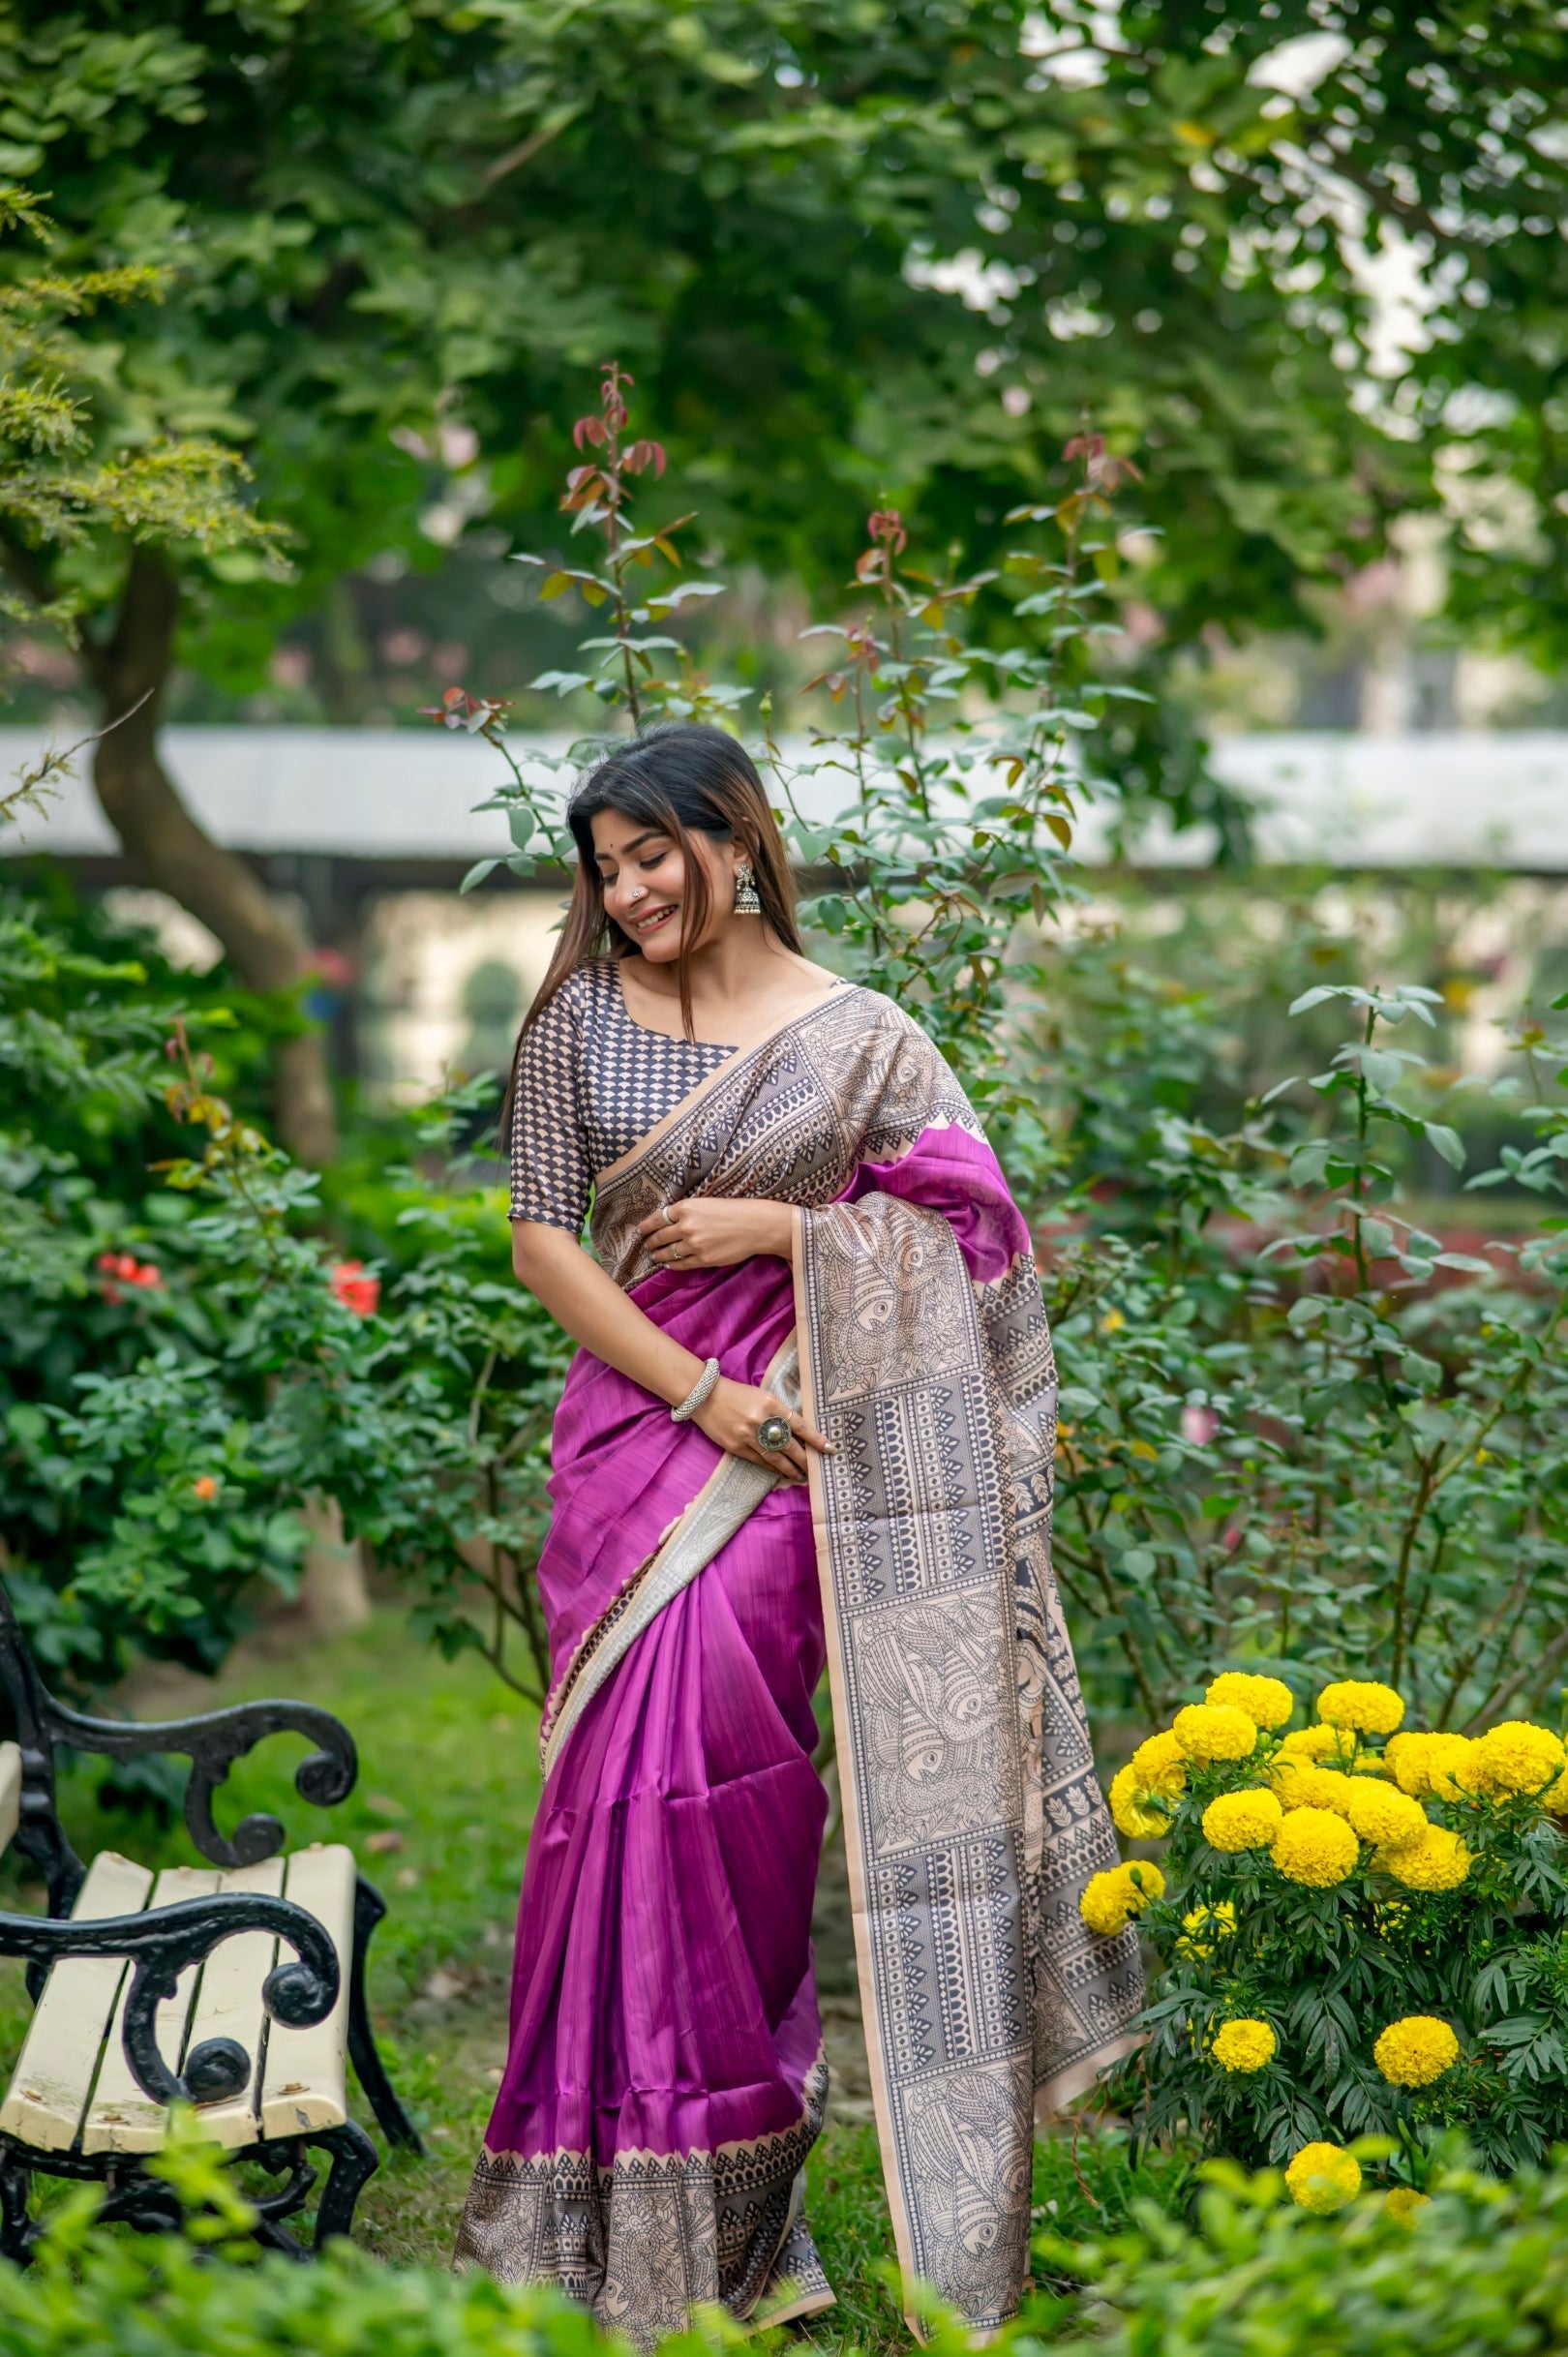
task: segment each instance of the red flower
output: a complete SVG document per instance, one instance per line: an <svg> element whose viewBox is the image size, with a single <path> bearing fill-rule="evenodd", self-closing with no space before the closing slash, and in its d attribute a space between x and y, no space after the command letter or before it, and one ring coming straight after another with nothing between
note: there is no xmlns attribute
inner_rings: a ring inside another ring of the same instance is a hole
<svg viewBox="0 0 1568 2357"><path fill-rule="evenodd" d="M335 1298L358 1316L375 1315L378 1306L380 1284L379 1277L365 1272L363 1263L356 1258L333 1264L330 1273L331 1289Z"/></svg>
<svg viewBox="0 0 1568 2357"><path fill-rule="evenodd" d="M100 1274L100 1290L106 1301L117 1304L123 1297L121 1287L130 1286L144 1289L156 1289L162 1286L162 1271L154 1264L139 1264L132 1254L106 1252L99 1255L95 1264Z"/></svg>

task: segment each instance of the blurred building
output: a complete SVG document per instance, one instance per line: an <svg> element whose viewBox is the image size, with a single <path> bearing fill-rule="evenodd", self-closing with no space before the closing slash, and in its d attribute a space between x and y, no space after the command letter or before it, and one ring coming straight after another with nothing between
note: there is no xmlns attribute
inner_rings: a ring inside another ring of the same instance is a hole
<svg viewBox="0 0 1568 2357"><path fill-rule="evenodd" d="M558 876L525 885L501 868L467 896L457 890L474 861L508 849L501 815L473 808L505 772L485 743L440 730L172 727L164 739L166 765L200 821L219 840L251 856L273 890L291 896L321 960L320 1012L331 1019L339 1063L381 1096L423 1094L446 1073L498 1068L548 960L566 883ZM1568 941L1568 731L1272 732L1221 739L1215 751L1219 772L1256 803L1259 859L1333 871L1443 875L1458 882L1501 870L1516 881L1474 919L1499 956L1525 931ZM190 916L132 878L84 776L38 817L0 837L6 856L55 858L89 891L112 891L127 912L156 922L172 956L196 968L216 957L218 946ZM1154 874L1208 862L1213 849L1200 831L1180 838L1152 830L1138 857ZM15 774L42 741L35 730L0 730L0 779ZM823 778L800 789L803 815L827 817L834 787ZM1104 853L1091 822L1076 847L1090 863ZM514 742L526 769L530 747Z"/></svg>

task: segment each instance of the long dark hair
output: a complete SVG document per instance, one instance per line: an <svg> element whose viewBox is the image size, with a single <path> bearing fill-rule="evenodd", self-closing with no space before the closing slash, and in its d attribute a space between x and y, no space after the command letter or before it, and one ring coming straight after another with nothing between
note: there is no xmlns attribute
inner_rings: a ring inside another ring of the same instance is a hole
<svg viewBox="0 0 1568 2357"><path fill-rule="evenodd" d="M608 811L657 830L678 843L685 864L682 927L677 971L682 1027L688 1040L695 1036L690 987L690 954L707 928L713 905L708 875L691 838L699 833L720 841L739 843L755 875L763 922L789 952L803 953L787 854L757 769L742 746L721 729L698 723L667 723L613 746L584 775L570 797L565 814L580 855L572 894L555 953L519 1034L519 1044L571 975L595 956L641 957L641 947L607 915L592 833L593 817ZM500 1139L509 1141L516 1079L516 1055L501 1119Z"/></svg>

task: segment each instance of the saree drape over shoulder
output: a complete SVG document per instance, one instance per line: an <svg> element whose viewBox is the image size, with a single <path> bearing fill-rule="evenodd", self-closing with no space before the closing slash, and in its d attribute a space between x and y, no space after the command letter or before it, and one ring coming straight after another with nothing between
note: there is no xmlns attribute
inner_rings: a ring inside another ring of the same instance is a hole
<svg viewBox="0 0 1568 2357"><path fill-rule="evenodd" d="M1131 2044L1142 1993L1134 1934L1091 1935L1076 1907L1088 1876L1116 1859L1048 1556L1057 1383L1029 1234L965 1096L927 1036L878 993L841 986L786 1028L730 1056L598 1177L590 1234L603 1264L653 1320L735 1379L781 1388L836 1445L803 1491L775 1485L586 1352L573 1363L556 1427L552 1532L539 1567L555 1678L543 1732L546 1781L524 1883L507 2069L465 2216L458 2254L505 2278L554 2279L644 2344L683 2324L692 2301L724 2301L739 2317L803 2315L832 2299L800 2210L801 2172L828 2093L809 1952L811 1908L825 1812L811 1699L825 1657L830 1680L861 1998L887 2184L901 2264L983 2332L1015 2311L1028 2270L1032 2130ZM796 1207L795 1258L681 1274L649 1261L637 1224L668 1199L702 1194L784 1199Z"/></svg>

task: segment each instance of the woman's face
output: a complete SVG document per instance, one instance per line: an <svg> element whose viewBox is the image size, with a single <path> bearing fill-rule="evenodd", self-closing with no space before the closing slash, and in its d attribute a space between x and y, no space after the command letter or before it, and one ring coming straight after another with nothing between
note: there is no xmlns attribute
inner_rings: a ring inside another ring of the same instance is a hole
<svg viewBox="0 0 1568 2357"><path fill-rule="evenodd" d="M686 861L678 841L641 820L605 810L591 820L596 865L602 879L606 913L639 947L648 962L674 962L678 955L686 911ZM702 947L716 935L733 910L735 871L740 856L737 847L697 832L689 838L708 877L712 907Z"/></svg>

